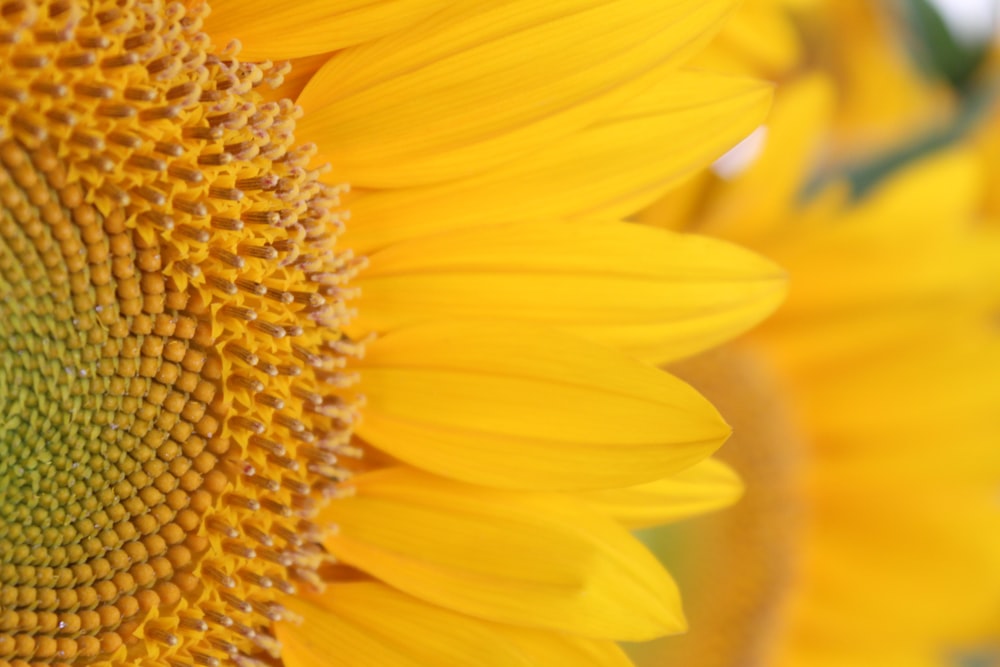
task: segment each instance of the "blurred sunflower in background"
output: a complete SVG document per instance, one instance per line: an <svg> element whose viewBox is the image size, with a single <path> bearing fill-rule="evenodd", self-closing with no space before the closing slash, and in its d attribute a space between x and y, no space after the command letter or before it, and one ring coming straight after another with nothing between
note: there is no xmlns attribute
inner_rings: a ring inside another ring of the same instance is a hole
<svg viewBox="0 0 1000 667"><path fill-rule="evenodd" d="M777 81L776 104L768 122L735 152L646 210L639 218L647 224L727 238L757 251L789 270L789 301L764 325L735 342L670 367L713 400L734 426L735 436L721 453L746 480L747 496L731 511L648 533L645 538L674 571L690 608L691 632L635 650L638 665L885 667L968 667L1000 664L1000 452L997 435L1000 424L1000 257L996 199L998 173L996 84L988 40L961 41L930 3L770 3L770 24L789 34L783 57L760 64L725 38L700 57ZM747 19L767 8L747 3Z"/></svg>
<svg viewBox="0 0 1000 667"><path fill-rule="evenodd" d="M672 578L625 528L655 524L729 504L742 490L729 467L709 457L730 431L710 402L658 366L699 352L743 332L771 312L785 295L784 273L775 264L733 244L621 221L721 155L765 118L772 88L751 79L686 67L735 9L731 0L393 1L276 3L239 0L9 0L0 11L0 666L185 666L628 665L615 640L644 640L686 628Z"/></svg>

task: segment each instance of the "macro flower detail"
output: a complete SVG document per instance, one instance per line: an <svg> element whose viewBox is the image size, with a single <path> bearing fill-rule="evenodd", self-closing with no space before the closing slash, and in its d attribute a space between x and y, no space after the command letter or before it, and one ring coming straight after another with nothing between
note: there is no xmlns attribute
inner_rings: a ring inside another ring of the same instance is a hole
<svg viewBox="0 0 1000 667"><path fill-rule="evenodd" d="M715 408L688 385L655 367L728 339L758 322L784 298L784 275L772 263L731 244L626 223L622 219L686 175L708 164L759 123L770 102L769 87L750 80L682 70L683 63L718 29L734 2L571 1L555 7L527 0L440 2L304 3L301 17L274 3L207 3L148 0L14 0L0 4L0 394L0 666L236 667L629 665L618 640L643 640L684 629L686 622L673 579L627 530L725 506L741 494L739 479L711 456L730 432ZM651 136L665 148L651 160L640 155ZM301 32L271 38L269 20ZM246 27L246 49L232 41Z"/></svg>
<svg viewBox="0 0 1000 667"><path fill-rule="evenodd" d="M6 133L0 144L4 294L2 319L4 426L0 455L0 574L0 655L11 664L158 660L158 664L219 664L219 654L250 665L250 654L276 655L277 643L266 628L289 615L279 600L302 582L314 581L319 560L308 545L319 539L320 529L308 521L317 499L339 476L336 458L346 444L355 409L337 393L351 378L338 370L353 346L336 332L345 312L342 286L358 264L348 255L333 252L335 192L306 168L311 151L291 145L292 105L262 101L254 89L281 72L207 53L199 11L178 5L53 2L4 4L2 116Z"/></svg>

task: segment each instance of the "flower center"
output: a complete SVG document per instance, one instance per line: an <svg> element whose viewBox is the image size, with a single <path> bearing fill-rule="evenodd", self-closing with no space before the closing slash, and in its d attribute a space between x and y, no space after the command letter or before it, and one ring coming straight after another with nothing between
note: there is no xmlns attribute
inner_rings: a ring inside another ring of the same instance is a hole
<svg viewBox="0 0 1000 667"><path fill-rule="evenodd" d="M288 102L265 102L256 87L280 83L283 68L239 63L233 51L215 55L200 27L205 7L155 1L12 0L0 3L0 665L68 664L254 665L279 654L271 626L289 616L279 601L301 582L315 586L325 555L316 544L322 529L309 521L321 501L336 495L355 411L344 365L357 347L338 333L348 314L345 285L361 263L335 248L337 190L320 183L308 166L311 149L293 147L295 108Z"/></svg>

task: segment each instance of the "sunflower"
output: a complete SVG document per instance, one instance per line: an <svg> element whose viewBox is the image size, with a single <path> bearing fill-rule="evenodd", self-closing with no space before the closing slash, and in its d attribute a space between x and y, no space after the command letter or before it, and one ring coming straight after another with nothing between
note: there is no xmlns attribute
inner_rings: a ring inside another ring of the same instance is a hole
<svg viewBox="0 0 1000 667"><path fill-rule="evenodd" d="M0 665L207 666L629 664L613 640L640 640L684 629L674 582L625 527L677 518L732 502L741 487L730 469L708 457L729 429L705 398L653 365L691 354L747 329L783 297L783 274L771 263L730 244L617 221L727 149L762 119L770 90L757 82L682 69L733 8L728 0L661 3L583 1L215 3L130 0L13 0L0 4L0 398Z"/></svg>
<svg viewBox="0 0 1000 667"><path fill-rule="evenodd" d="M996 449L997 405L1000 400L1000 345L995 318L1000 302L1000 237L980 213L989 169L968 147L954 146L900 167L858 198L837 182L810 197L801 198L835 116L832 83L818 73L780 88L763 151L747 171L728 181L712 176L695 207L676 197L671 219L666 201L644 216L647 222L699 230L746 244L788 268L790 297L773 319L733 344L674 366L676 372L708 395L731 419L737 435L725 451L748 485L746 500L726 515L654 536L668 562L681 572L692 615L691 635L666 641L642 656L641 664L745 665L943 667L970 664L997 640L996 603L1000 589L1000 508L995 501L1000 462Z"/></svg>

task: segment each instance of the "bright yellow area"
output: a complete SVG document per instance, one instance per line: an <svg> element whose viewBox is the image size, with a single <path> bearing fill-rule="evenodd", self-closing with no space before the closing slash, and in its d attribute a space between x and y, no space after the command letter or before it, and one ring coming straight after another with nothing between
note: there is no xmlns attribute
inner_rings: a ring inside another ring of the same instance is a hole
<svg viewBox="0 0 1000 667"><path fill-rule="evenodd" d="M646 640L686 628L674 580L626 526L672 520L721 507L739 496L740 481L710 457L731 432L710 401L656 364L695 353L753 327L785 297L785 274L774 264L730 243L620 222L722 154L763 119L771 100L771 86L689 65L739 4L736 0L467 0L341 0L337 2L18 0L0 6L0 392L4 405L0 457L0 661L2 667L320 667L482 664L628 666L617 640Z"/></svg>
<svg viewBox="0 0 1000 667"><path fill-rule="evenodd" d="M954 665L959 655L994 646L999 633L995 606L1000 592L1000 451L996 446L1000 392L1000 343L995 319L1000 308L1000 237L995 219L996 123L980 128L974 148L967 141L897 165L858 200L836 176L804 197L814 175L869 156L905 140L913 142L948 113L950 96L922 80L885 33L873 3L829 2L805 8L806 26L822 35L799 46L829 50L798 61L807 74L782 71L762 150L746 170L726 179L704 171L639 216L644 223L736 241L774 261L789 273L789 298L767 322L724 350L721 357L703 356L671 368L712 399L737 433L723 453L746 478L749 504L678 534L662 548L664 554L692 549L678 581L692 591L692 637L669 640L642 654L641 665L692 664L708 667L742 664L801 667ZM746 578L741 586L711 570L745 563ZM715 43L707 53L732 49L732 39ZM740 397L749 385L757 392L753 401ZM760 7L748 3L747 22Z"/></svg>

